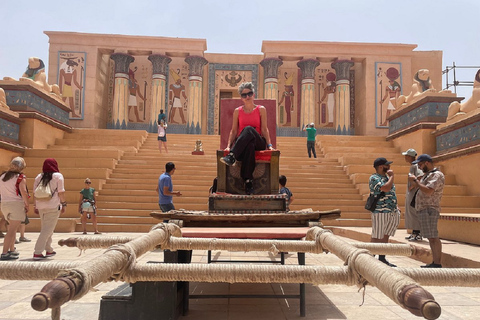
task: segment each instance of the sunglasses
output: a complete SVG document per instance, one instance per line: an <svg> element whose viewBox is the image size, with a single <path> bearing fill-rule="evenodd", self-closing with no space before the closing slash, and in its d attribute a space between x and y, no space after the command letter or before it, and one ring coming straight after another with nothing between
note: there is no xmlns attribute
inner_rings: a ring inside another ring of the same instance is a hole
<svg viewBox="0 0 480 320"><path fill-rule="evenodd" d="M241 98L243 99L247 98L248 97L246 96L251 97L255 94L253 93L255 92L251 91L247 93L243 93L241 94Z"/></svg>
<svg viewBox="0 0 480 320"><path fill-rule="evenodd" d="M87 184L91 184L91 182L84 182Z"/></svg>

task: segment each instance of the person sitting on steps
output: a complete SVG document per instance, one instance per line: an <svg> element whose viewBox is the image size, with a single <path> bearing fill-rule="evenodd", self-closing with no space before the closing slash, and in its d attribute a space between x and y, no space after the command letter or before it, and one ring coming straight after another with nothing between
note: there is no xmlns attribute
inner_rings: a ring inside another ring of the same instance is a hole
<svg viewBox="0 0 480 320"><path fill-rule="evenodd" d="M234 110L233 117L232 126L225 151L229 151L228 155L220 159L221 162L229 166L234 166L237 160L243 161L240 174L245 183L245 193L249 195L254 193L253 186L253 174L255 167L255 151L263 150L267 149L274 150L267 125L267 113L265 107L254 104L255 94L254 85L250 82L245 82L240 85L238 90L245 105L239 107Z"/></svg>

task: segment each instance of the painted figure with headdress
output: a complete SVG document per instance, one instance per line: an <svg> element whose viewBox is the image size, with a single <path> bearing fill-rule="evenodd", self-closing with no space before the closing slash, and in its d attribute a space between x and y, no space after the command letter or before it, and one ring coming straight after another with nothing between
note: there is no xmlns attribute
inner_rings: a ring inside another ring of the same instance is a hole
<svg viewBox="0 0 480 320"><path fill-rule="evenodd" d="M142 94L140 88L140 86L135 78L135 74L133 70L129 68L129 90L128 111L129 121L134 121L130 120L130 113L133 106L135 117L136 115L136 122L142 122L142 121L139 116L137 94L145 103L146 99Z"/></svg>
<svg viewBox="0 0 480 320"><path fill-rule="evenodd" d="M333 72L329 72L326 76L327 83L327 87L324 88L324 93L320 101L321 102L323 102L327 97L327 119L328 119L326 127L333 127L334 115L335 98L336 84L336 76Z"/></svg>
<svg viewBox="0 0 480 320"><path fill-rule="evenodd" d="M171 108L171 112L169 116L169 123L179 124L174 120L176 111L178 110L181 118L181 123L184 124L186 123L181 98L182 95L186 102L188 101L187 96L185 92L185 86L181 82L181 78L179 70L177 72L171 69L170 68L170 73L174 83L170 84L169 89L169 104Z"/></svg>
<svg viewBox="0 0 480 320"><path fill-rule="evenodd" d="M381 106L388 97L389 99L385 120L381 125L382 127L387 125L388 118L396 109L397 98L400 96L401 88L400 84L396 81L400 75L398 70L392 66L386 71L386 75L389 80L389 85L386 86L385 90L385 94L381 101Z"/></svg>
<svg viewBox="0 0 480 320"><path fill-rule="evenodd" d="M285 82L285 87L280 100L278 104L280 106L284 101L285 103L286 122L282 125L285 126L291 126L291 114L294 110L294 105L293 100L294 95L293 82L294 76L293 71L288 77L286 72L285 71L284 75L286 79Z"/></svg>
<svg viewBox="0 0 480 320"><path fill-rule="evenodd" d="M72 81L79 90L83 88L77 80L77 70L78 64L75 60L78 58L74 57L72 58L68 58L61 64L60 68L59 79L59 83L60 89L62 93L62 98L65 103L68 97L69 106L73 115L70 116L78 118L81 115L77 115L75 111L74 96L72 86Z"/></svg>

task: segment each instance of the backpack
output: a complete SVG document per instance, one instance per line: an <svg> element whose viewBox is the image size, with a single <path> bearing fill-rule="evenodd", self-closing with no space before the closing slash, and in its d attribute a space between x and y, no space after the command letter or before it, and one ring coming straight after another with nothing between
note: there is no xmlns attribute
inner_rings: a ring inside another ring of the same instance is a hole
<svg viewBox="0 0 480 320"><path fill-rule="evenodd" d="M54 193L51 189L49 184L48 182L45 186L41 181L40 183L37 187L34 192L34 195L36 200L45 201L50 200L53 196Z"/></svg>

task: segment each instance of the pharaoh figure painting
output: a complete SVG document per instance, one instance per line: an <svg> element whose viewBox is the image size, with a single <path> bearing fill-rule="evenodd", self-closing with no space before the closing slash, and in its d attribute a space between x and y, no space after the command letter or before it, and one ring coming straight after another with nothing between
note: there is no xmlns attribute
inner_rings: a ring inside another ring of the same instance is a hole
<svg viewBox="0 0 480 320"><path fill-rule="evenodd" d="M401 67L400 63L376 63L376 97L375 120L376 127L388 127L388 119L391 114L397 110L397 98L402 94L401 79Z"/></svg>
<svg viewBox="0 0 480 320"><path fill-rule="evenodd" d="M294 80L294 76L295 72L286 72L285 70L284 74L284 90L280 94L278 105L279 107L279 114L280 122L284 124L281 125L288 127L292 126L292 114L295 109L295 99Z"/></svg>
<svg viewBox="0 0 480 320"><path fill-rule="evenodd" d="M168 90L168 105L169 109L168 122L171 124L186 124L185 114L187 114L188 100L188 95L185 83L188 83L187 74L188 76L188 66L185 64L178 66L172 66L170 70L170 84Z"/></svg>
<svg viewBox="0 0 480 320"><path fill-rule="evenodd" d="M62 99L71 110L70 117L72 119L82 119L84 112L84 95L85 71L86 53L82 52L65 52L59 51L58 83L62 97Z"/></svg>
<svg viewBox="0 0 480 320"><path fill-rule="evenodd" d="M156 118L156 116L150 114L151 96L150 90L152 69L150 61L148 61L146 56L135 56L135 60L130 63L128 73L129 78L128 83L129 98L128 99L128 122L132 124L133 128L145 128L141 125L144 123L148 123L151 117Z"/></svg>
<svg viewBox="0 0 480 320"><path fill-rule="evenodd" d="M336 76L333 69L320 69L320 75L318 75L319 97L320 97L319 106L319 111L318 113L319 117L318 121L320 127L334 127L335 102L336 80Z"/></svg>

